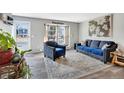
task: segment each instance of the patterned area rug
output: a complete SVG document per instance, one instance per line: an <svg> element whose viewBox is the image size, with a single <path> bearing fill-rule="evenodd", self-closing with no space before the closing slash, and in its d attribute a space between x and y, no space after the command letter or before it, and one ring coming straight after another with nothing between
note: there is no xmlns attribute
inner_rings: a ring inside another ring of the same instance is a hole
<svg viewBox="0 0 124 93"><path fill-rule="evenodd" d="M113 65L108 64L105 64L99 60L93 58L88 56L81 53L79 53L74 50L69 50L68 52L67 50L66 58L60 57L62 58L57 59L56 62L55 62L48 58L42 58L42 62L46 64L45 65L49 80L50 79L76 79L87 75L92 74L96 72L107 68Z"/></svg>

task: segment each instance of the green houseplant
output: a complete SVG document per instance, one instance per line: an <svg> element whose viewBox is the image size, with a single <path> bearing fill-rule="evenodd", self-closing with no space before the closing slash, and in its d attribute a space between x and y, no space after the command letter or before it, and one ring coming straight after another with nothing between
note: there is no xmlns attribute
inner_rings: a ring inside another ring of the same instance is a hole
<svg viewBox="0 0 124 93"><path fill-rule="evenodd" d="M16 47L15 48L15 53L13 57L12 62L14 64L16 64L20 62L19 73L19 79L20 77L23 78L30 78L31 76L32 75L29 67L25 61L24 56L25 53L32 51L31 49L27 50L24 51L19 49Z"/></svg>
<svg viewBox="0 0 124 93"><path fill-rule="evenodd" d="M15 41L11 35L10 33L4 31L0 31L0 47L1 51L8 51L9 49L14 47L15 45L16 47L16 42Z"/></svg>
<svg viewBox="0 0 124 93"><path fill-rule="evenodd" d="M14 54L12 49L16 46L16 42L15 41L11 35L10 33L4 31L0 31L0 65L6 64L9 63L13 56L13 54Z"/></svg>
<svg viewBox="0 0 124 93"><path fill-rule="evenodd" d="M32 50L28 50L24 51L17 48L16 42L13 37L12 37L10 33L0 30L0 65L2 65L12 62L13 64L17 64L18 63L22 60L22 63L20 67L19 74L20 76L18 77L24 77L24 79L27 75L29 77L31 76L31 72L29 68L29 67L25 61L24 56L24 54L31 51Z"/></svg>

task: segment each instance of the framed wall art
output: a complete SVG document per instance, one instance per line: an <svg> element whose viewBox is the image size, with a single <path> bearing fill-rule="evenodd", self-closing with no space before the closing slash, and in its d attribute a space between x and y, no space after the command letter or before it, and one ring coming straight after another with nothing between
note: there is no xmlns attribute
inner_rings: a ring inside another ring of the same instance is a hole
<svg viewBox="0 0 124 93"><path fill-rule="evenodd" d="M89 36L94 37L111 37L112 35L112 15L107 15L99 18L97 18L93 20L89 21Z"/></svg>

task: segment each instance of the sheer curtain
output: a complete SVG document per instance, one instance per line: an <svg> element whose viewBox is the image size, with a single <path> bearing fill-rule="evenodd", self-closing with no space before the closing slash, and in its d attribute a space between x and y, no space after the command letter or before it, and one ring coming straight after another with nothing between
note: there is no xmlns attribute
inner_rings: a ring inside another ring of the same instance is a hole
<svg viewBox="0 0 124 93"><path fill-rule="evenodd" d="M45 25L45 34L44 34L44 42L49 41L50 39L49 39L50 37L55 37L55 41L58 42L59 44L64 44L68 46L70 46L70 26L67 26L67 25L57 25L57 24L49 24L49 25L47 24L47 25ZM55 30L50 29L51 27L55 26ZM55 33L54 35L53 33ZM50 33L52 33L50 34ZM54 32L55 31L55 32ZM50 35L51 35L51 36Z"/></svg>
<svg viewBox="0 0 124 93"><path fill-rule="evenodd" d="M65 26L65 44L69 46L70 46L70 27L69 26Z"/></svg>

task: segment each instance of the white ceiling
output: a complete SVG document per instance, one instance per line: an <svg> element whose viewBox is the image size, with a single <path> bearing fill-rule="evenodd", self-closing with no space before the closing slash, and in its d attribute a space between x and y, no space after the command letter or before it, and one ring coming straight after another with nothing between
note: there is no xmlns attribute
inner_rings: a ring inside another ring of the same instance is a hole
<svg viewBox="0 0 124 93"><path fill-rule="evenodd" d="M102 16L107 15L107 13L13 13L13 15L21 16L28 17L38 18L49 19L58 20L67 21L80 23L81 22L95 18Z"/></svg>

